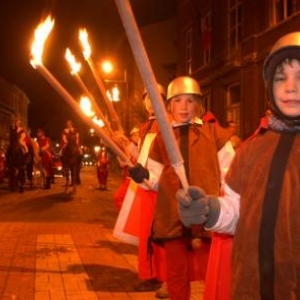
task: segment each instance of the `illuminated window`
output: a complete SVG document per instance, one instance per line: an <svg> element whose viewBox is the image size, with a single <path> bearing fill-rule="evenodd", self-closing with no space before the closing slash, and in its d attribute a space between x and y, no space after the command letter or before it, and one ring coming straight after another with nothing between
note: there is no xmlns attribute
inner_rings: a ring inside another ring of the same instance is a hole
<svg viewBox="0 0 300 300"><path fill-rule="evenodd" d="M228 0L228 6L229 4L228 11L229 12L228 16L229 42L229 48L232 49L236 49L240 45L241 39L242 16L242 9L241 0Z"/></svg>

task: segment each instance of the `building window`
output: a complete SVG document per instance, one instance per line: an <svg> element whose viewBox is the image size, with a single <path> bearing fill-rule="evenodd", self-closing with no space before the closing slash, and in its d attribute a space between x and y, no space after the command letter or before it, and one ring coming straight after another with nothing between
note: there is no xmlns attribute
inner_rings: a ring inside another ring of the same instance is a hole
<svg viewBox="0 0 300 300"><path fill-rule="evenodd" d="M240 86L239 84L235 84L228 87L227 94L227 121L232 120L230 121L234 121L238 124L240 124Z"/></svg>
<svg viewBox="0 0 300 300"><path fill-rule="evenodd" d="M193 44L192 39L192 29L188 29L186 32L185 39L185 54L186 70L185 70L188 75L191 75L192 73L192 48Z"/></svg>
<svg viewBox="0 0 300 300"><path fill-rule="evenodd" d="M228 6L229 4L228 10L229 14L228 15L229 21L228 19L229 40L229 48L232 49L236 49L240 45L241 39L241 35L242 15L242 9L241 0L228 0Z"/></svg>
<svg viewBox="0 0 300 300"><path fill-rule="evenodd" d="M201 44L203 51L203 65L206 65L210 63L211 59L211 11L209 11L205 16L201 18L201 28L202 46Z"/></svg>
<svg viewBox="0 0 300 300"><path fill-rule="evenodd" d="M202 102L204 111L210 111L212 110L211 95L211 91L208 92L202 95Z"/></svg>
<svg viewBox="0 0 300 300"><path fill-rule="evenodd" d="M300 1L298 0L273 0L273 16L274 24L276 24L284 20L295 13L300 10Z"/></svg>

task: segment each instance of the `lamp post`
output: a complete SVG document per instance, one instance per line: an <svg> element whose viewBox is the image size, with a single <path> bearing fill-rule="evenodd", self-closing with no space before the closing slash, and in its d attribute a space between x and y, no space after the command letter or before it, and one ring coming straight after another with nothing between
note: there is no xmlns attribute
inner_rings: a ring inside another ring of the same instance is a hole
<svg viewBox="0 0 300 300"><path fill-rule="evenodd" d="M125 118L123 118L123 123L125 120L125 127L128 131L129 123L129 86L127 78L127 70L128 69L124 68L122 74L122 79L118 79L112 78L109 75L110 79L104 79L105 84L106 83L110 83L114 84L112 88L108 91L109 96L108 97L112 100L110 101L117 102L121 100L121 99L125 100ZM102 62L101 67L103 72L108 75L112 74L114 72L115 68L113 64L110 60L106 60ZM118 83L122 84L125 88L121 90L121 92L118 86Z"/></svg>

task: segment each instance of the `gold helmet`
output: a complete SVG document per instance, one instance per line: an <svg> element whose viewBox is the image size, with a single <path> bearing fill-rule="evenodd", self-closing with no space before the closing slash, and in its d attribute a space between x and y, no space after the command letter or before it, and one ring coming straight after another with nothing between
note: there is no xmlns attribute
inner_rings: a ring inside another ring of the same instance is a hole
<svg viewBox="0 0 300 300"><path fill-rule="evenodd" d="M183 76L175 78L173 81L172 80L168 86L167 93L167 99L168 101L172 98L179 95L184 94L194 94L200 96L202 95L198 82L194 79L188 76Z"/></svg>
<svg viewBox="0 0 300 300"><path fill-rule="evenodd" d="M165 89L161 84L157 83L157 87L159 92L163 97L164 100L166 97L166 93ZM145 87L143 91L142 98L142 99L146 99L145 98L148 93L146 87Z"/></svg>
<svg viewBox="0 0 300 300"><path fill-rule="evenodd" d="M264 63L263 72L265 82L271 74L273 76L276 68L279 63L286 58L296 58L300 57L299 50L300 52L300 32L294 32L287 34L280 38L275 44L272 48Z"/></svg>
<svg viewBox="0 0 300 300"><path fill-rule="evenodd" d="M275 102L273 92L273 80L276 69L281 62L286 59L296 59L300 61L300 32L292 32L281 37L275 44L271 50L270 53L265 60L263 67L263 76L265 83L270 103L270 108L273 114L283 121L288 124L300 124L300 116L294 117L288 117L283 114L278 108Z"/></svg>

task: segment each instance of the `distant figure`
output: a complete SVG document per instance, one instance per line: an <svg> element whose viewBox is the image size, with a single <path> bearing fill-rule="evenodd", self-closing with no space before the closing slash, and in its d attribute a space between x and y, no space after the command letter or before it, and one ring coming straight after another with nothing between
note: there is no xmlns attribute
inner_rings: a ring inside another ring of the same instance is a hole
<svg viewBox="0 0 300 300"><path fill-rule="evenodd" d="M231 137L230 140L234 149L237 150L237 148L241 145L242 141L242 139L238 136L237 131L237 127L238 127L236 122L231 120L227 122L227 125L226 129L231 133Z"/></svg>
<svg viewBox="0 0 300 300"><path fill-rule="evenodd" d="M69 185L69 175L71 175L71 184L73 187L73 192L77 191L76 190L76 185L79 185L81 182L80 177L80 173L82 157L82 153L80 141L80 136L78 130L74 126L72 121L68 120L66 123L66 128L63 129L61 140L61 159L65 176L67 181L66 186L66 193Z"/></svg>
<svg viewBox="0 0 300 300"><path fill-rule="evenodd" d="M6 160L8 165L9 173L9 184L12 191L19 183L20 192L23 192L23 186L26 180L26 174L31 188L33 183L33 150L31 142L31 138L26 130L21 124L21 119L19 115L14 116L12 127L10 127L9 138L9 145L7 149L6 156Z"/></svg>
<svg viewBox="0 0 300 300"><path fill-rule="evenodd" d="M73 122L70 120L69 119L66 123L66 127L63 129L61 139L61 153L62 155L65 150L66 146L70 143L70 138L72 138L77 146L80 150L81 153L81 147L80 136L78 131L74 126Z"/></svg>
<svg viewBox="0 0 300 300"><path fill-rule="evenodd" d="M101 190L107 190L107 182L109 171L109 167L110 161L108 152L104 145L103 144L99 151L97 157L97 177L100 191Z"/></svg>
<svg viewBox="0 0 300 300"><path fill-rule="evenodd" d="M43 129L38 129L37 132L37 140L39 147L39 155L41 156L43 173L43 177L45 178L44 187L46 189L50 189L50 185L53 171L52 161L51 142L50 138L46 137L45 133Z"/></svg>

